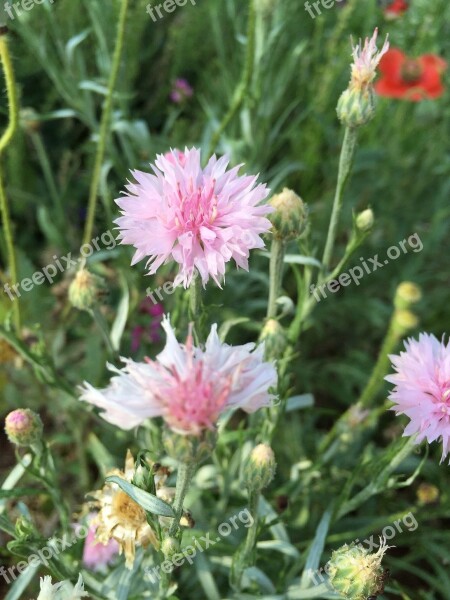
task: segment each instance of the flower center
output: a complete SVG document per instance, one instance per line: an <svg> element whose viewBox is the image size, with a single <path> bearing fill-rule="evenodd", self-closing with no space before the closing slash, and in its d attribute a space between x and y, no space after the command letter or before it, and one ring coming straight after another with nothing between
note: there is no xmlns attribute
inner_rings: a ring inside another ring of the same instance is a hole
<svg viewBox="0 0 450 600"><path fill-rule="evenodd" d="M401 76L404 82L409 83L414 83L418 82L421 78L423 73L423 68L419 61L414 59L407 59L404 63L401 68Z"/></svg>
<svg viewBox="0 0 450 600"><path fill-rule="evenodd" d="M179 203L176 209L176 216L175 221L181 233L191 232L198 237L200 228L204 226L208 227L212 225L217 215L217 198L214 193L215 189L215 180L211 180L202 187L195 189L192 180L188 185L187 191L183 193L178 183L178 191Z"/></svg>
<svg viewBox="0 0 450 600"><path fill-rule="evenodd" d="M138 527L146 521L145 511L124 492L120 490L116 493L112 504L113 512L122 520L126 522L126 524L132 527Z"/></svg>

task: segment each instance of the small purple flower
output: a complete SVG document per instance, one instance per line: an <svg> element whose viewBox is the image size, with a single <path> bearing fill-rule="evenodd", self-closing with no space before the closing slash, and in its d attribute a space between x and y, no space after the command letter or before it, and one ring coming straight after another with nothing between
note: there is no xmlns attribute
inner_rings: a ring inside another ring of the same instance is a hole
<svg viewBox="0 0 450 600"><path fill-rule="evenodd" d="M193 89L190 85L187 80L182 78L177 78L174 83L170 94L170 98L174 103L178 104L182 103L193 96Z"/></svg>

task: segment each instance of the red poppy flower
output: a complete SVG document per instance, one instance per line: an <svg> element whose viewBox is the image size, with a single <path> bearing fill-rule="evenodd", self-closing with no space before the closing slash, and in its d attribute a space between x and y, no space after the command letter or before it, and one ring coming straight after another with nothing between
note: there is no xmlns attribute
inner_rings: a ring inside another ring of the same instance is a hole
<svg viewBox="0 0 450 600"><path fill-rule="evenodd" d="M375 84L375 91L381 96L416 101L439 98L444 92L444 88L441 79L441 74L447 68L447 63L437 55L428 54L415 59L407 57L400 49L392 48L384 55L380 63L379 68L382 76Z"/></svg>
<svg viewBox="0 0 450 600"><path fill-rule="evenodd" d="M409 3L405 0L394 0L385 8L384 12L386 17L392 19L399 17L409 9Z"/></svg>

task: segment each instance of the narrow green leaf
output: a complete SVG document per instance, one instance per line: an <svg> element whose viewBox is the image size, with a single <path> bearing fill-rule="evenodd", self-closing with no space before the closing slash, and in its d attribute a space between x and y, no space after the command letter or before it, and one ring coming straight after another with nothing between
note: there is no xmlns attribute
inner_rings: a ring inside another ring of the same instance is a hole
<svg viewBox="0 0 450 600"><path fill-rule="evenodd" d="M105 481L109 483L115 483L138 504L147 511L153 514L169 517L174 517L175 515L171 506L155 496L139 488L125 480L124 480L117 476L108 476Z"/></svg>

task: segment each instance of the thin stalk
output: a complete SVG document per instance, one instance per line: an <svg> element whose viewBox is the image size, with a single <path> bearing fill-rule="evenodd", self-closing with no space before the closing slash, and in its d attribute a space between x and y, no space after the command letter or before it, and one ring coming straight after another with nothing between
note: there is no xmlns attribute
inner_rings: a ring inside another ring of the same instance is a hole
<svg viewBox="0 0 450 600"><path fill-rule="evenodd" d="M282 284L283 270L285 251L285 241L275 238L274 238L271 245L270 270L270 282L267 318L276 318L277 309L276 302L281 290Z"/></svg>
<svg viewBox="0 0 450 600"><path fill-rule="evenodd" d="M332 257L340 214L342 209L343 201L343 196L348 179L351 171L357 139L357 129L350 127L346 127L340 158L337 184L325 248L322 260L323 268L323 277L326 277Z"/></svg>
<svg viewBox="0 0 450 600"><path fill-rule="evenodd" d="M258 518L258 505L261 491L249 490L249 507L248 509L252 517L253 521L250 527L247 531L247 535L242 552L238 555L235 573L232 578L237 589L240 590L241 588L242 577L245 570L254 565L254 552L257 540Z"/></svg>
<svg viewBox="0 0 450 600"><path fill-rule="evenodd" d="M13 286L18 283L16 257L12 229L12 225L9 207L4 186L4 180L1 162L5 150L11 141L18 127L19 116L18 97L13 68L9 51L8 42L5 33L0 33L0 59L4 73L6 85L8 101L9 118L7 127L0 140L0 209L2 217L7 254L9 271ZM13 316L14 324L17 334L20 334L21 324L19 298L13 302Z"/></svg>
<svg viewBox="0 0 450 600"><path fill-rule="evenodd" d="M254 69L255 57L256 21L256 17L255 0L249 0L249 11L247 31L247 40L246 57L241 80L236 90L230 107L221 122L217 130L212 137L209 147L207 157L211 156L215 150L222 134L237 113L245 99L248 93L250 86Z"/></svg>
<svg viewBox="0 0 450 600"><path fill-rule="evenodd" d="M108 87L108 91L104 103L99 132L99 136L89 196L87 217L83 239L83 243L87 244L91 241L98 195L99 186L101 175L101 170L104 158L108 133L108 128L110 123L113 103L113 95L118 76L124 43L126 19L129 0L122 0L121 8L119 18L116 41Z"/></svg>
<svg viewBox="0 0 450 600"><path fill-rule="evenodd" d="M194 278L189 289L189 316L191 320L196 321L199 317L201 312L202 306L202 286L200 274L194 277Z"/></svg>
<svg viewBox="0 0 450 600"><path fill-rule="evenodd" d="M196 469L196 462L191 462L189 463L180 463L179 465L177 477L175 498L173 505L173 509L175 513L175 517L169 530L169 536L173 537L177 534L181 517L183 513L183 506L184 500L189 488L191 481Z"/></svg>

